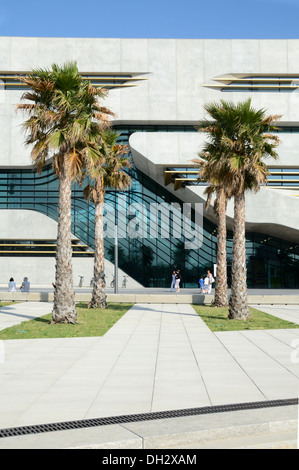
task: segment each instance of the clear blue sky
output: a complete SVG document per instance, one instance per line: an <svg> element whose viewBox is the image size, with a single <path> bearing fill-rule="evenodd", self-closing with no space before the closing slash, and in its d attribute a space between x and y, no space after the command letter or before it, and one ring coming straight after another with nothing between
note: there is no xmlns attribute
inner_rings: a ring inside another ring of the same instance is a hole
<svg viewBox="0 0 299 470"><path fill-rule="evenodd" d="M7 1L1 0L0 11L0 36L82 37L158 38L216 38L291 39L299 37L299 0L159 0L79 0L52 0L45 2L38 0L23 0Z"/></svg>

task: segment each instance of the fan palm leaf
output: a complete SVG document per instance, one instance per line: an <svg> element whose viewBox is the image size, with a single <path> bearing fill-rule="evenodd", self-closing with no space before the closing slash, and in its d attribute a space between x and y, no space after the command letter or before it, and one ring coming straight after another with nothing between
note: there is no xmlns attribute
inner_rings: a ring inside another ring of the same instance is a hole
<svg viewBox="0 0 299 470"><path fill-rule="evenodd" d="M269 173L265 160L269 158L278 159L276 149L280 142L278 137L274 132L280 116L276 115L267 115L264 109L254 109L251 104L251 100L238 103L228 102L222 99L219 103L208 103L204 108L211 119L205 119L197 125L198 130L208 133L209 140L204 146L200 156L204 162L202 166L209 165L209 170L204 175L211 186L207 192L210 198L211 192L216 192L221 187L225 192L227 198L234 197L234 209L232 279L229 313L230 318L248 318L249 312L247 301L246 268L245 233L245 191L258 191L262 185L267 184L267 177Z"/></svg>
<svg viewBox="0 0 299 470"><path fill-rule="evenodd" d="M52 161L52 167L59 181L58 222L54 303L52 315L52 322L66 322L75 323L77 316L75 308L73 285L71 237L71 182L80 178L84 167L89 164L90 154L97 151L92 142L103 127L109 126L109 117L114 114L109 110L100 106L99 100L106 96L106 92L95 88L79 74L76 63L71 62L61 65L53 64L51 69L36 69L20 80L31 89L22 95L22 102L16 108L30 116L23 124L27 135L25 144L31 148L31 155L34 167L41 171L44 165ZM103 122L99 122L100 115Z"/></svg>
<svg viewBox="0 0 299 470"><path fill-rule="evenodd" d="M94 271L92 297L89 306L94 308L99 306L103 308L107 307L106 300L104 273L105 269L104 262L104 240L103 217L103 210L105 191L107 187L120 191L127 190L131 183L131 179L129 175L125 170L131 167L130 160L125 156L129 151L129 146L117 143L118 134L110 130L104 130L101 135L101 139L99 143L98 151L92 153L92 157L82 178L88 176L89 182L85 187L83 193L85 198L95 204L95 237L94 260Z"/></svg>

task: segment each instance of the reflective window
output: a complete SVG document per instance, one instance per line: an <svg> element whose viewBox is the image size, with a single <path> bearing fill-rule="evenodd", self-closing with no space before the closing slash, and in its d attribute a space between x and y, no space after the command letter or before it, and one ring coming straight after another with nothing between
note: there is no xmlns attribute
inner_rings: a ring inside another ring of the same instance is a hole
<svg viewBox="0 0 299 470"><path fill-rule="evenodd" d="M185 249L184 245L186 232L179 238L173 235L174 221L170 218L170 234L168 238L162 237L161 228L165 226L160 213L157 219L158 225L158 235L150 238L151 220L150 204L177 203L181 208L182 202L166 189L138 170L133 165L129 172L133 181L130 191L121 193L108 189L104 201L112 207L109 217L113 223L120 220L121 214L125 214L125 230L119 234L119 267L126 273L147 287L169 287L172 269L181 269L184 287L196 287L200 276L205 274L208 269L212 271L217 258L217 227L205 218L203 222L203 243L200 249ZM263 234L247 233L246 238L248 281L248 287L290 288L299 287L299 248L293 244ZM58 183L49 165L41 175L28 169L16 170L0 170L0 208L28 209L38 211L57 221ZM94 249L94 205L83 199L82 188L74 183L72 195L72 232L85 245ZM114 129L120 134L119 141L127 144L131 133L135 131L165 131L197 132L193 126L118 126ZM132 203L142 205L145 209L144 219L147 238L130 238L126 232L127 224L136 222L134 215L128 213L128 208ZM105 255L110 261L114 262L114 238L107 236L105 240ZM232 251L232 234L228 233L227 242L228 278L230 283ZM192 215L191 231L194 229L194 212ZM41 250L35 250L36 255L42 256Z"/></svg>

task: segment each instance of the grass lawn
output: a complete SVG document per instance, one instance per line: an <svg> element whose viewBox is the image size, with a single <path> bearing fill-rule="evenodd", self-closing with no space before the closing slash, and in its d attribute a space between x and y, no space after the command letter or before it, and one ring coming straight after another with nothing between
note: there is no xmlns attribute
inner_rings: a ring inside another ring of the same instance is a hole
<svg viewBox="0 0 299 470"><path fill-rule="evenodd" d="M50 324L51 317L51 313L35 319L26 321L12 327L0 331L0 340L21 339L48 338L82 337L103 336L133 305L121 303L117 304L109 303L106 309L96 308L98 309L87 309L87 303L77 303L76 310L78 315L77 324Z"/></svg>
<svg viewBox="0 0 299 470"><path fill-rule="evenodd" d="M256 330L273 329L282 329L299 328L299 325L294 324L252 308L250 308L251 315L249 319L245 321L241 320L232 320L228 319L228 308L224 307L223 308L210 306L194 305L192 306L198 314L207 325L213 332L228 331Z"/></svg>

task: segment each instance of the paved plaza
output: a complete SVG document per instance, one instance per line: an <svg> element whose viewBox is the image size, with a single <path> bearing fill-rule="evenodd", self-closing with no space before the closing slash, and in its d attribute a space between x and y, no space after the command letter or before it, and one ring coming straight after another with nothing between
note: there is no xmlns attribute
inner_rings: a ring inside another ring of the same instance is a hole
<svg viewBox="0 0 299 470"><path fill-rule="evenodd" d="M5 341L5 360L0 365L0 429L29 425L114 416L230 404L298 398L299 365L294 360L294 342L299 342L299 329L230 332L212 333L189 304L136 304L102 337L53 339L13 340ZM0 308L0 329L51 312L52 303L29 302ZM299 306L258 306L263 310L299 324Z"/></svg>

